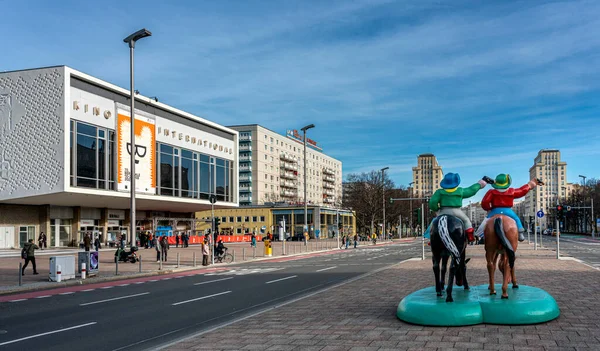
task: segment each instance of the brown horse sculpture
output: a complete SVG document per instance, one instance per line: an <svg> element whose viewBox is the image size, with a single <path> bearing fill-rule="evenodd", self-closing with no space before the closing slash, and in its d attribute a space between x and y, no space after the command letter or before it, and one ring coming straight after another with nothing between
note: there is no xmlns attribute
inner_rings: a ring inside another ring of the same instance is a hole
<svg viewBox="0 0 600 351"><path fill-rule="evenodd" d="M502 299L507 299L508 295L507 290L509 282L512 282L512 288L518 288L514 270L515 254L518 244L518 229L514 220L507 216L503 215L494 215L487 223L484 231L486 258L489 277L489 285L490 295L496 295L494 280L496 262L503 275L502 294Z"/></svg>

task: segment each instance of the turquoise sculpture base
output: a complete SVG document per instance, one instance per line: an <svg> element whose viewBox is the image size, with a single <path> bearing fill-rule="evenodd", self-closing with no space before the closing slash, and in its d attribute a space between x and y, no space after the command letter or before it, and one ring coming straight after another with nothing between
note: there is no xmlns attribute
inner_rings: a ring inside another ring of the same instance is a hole
<svg viewBox="0 0 600 351"><path fill-rule="evenodd" d="M465 326L483 323L509 325L522 325L543 323L557 318L560 314L560 310L554 298L542 289L521 284L518 289L513 289L509 283L508 299L501 299L501 285L496 285L497 295L489 295L488 284L471 287L470 291L456 285L453 289L453 295L454 302L447 303L445 291L442 297L436 296L435 287L430 287L414 292L403 299L399 304L397 310L397 317L401 320L413 324L431 326Z"/></svg>

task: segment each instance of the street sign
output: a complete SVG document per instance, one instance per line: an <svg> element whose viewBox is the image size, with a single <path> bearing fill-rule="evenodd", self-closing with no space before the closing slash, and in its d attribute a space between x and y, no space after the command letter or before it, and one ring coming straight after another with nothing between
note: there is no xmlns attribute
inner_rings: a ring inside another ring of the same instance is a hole
<svg viewBox="0 0 600 351"><path fill-rule="evenodd" d="M541 210L540 210L536 213L538 218L540 218L544 217L544 212Z"/></svg>
<svg viewBox="0 0 600 351"><path fill-rule="evenodd" d="M567 211L571 211L571 206L567 206L566 209Z"/></svg>
<svg viewBox="0 0 600 351"><path fill-rule="evenodd" d="M211 204L217 203L216 202L217 200L216 195L210 195L209 200Z"/></svg>

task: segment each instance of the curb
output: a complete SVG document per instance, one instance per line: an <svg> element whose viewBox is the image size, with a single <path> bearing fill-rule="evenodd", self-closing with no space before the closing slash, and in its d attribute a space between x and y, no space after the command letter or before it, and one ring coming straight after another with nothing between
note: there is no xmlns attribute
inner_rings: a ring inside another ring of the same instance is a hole
<svg viewBox="0 0 600 351"><path fill-rule="evenodd" d="M141 273L136 273L117 276L100 277L87 279L83 280L79 279L75 279L62 282L49 286L28 286L16 287L13 289L4 290L0 291L0 296L39 291L70 287L75 286L101 283L133 279L171 274L195 270L203 269L199 267L188 266L184 267ZM333 249L305 252L294 254L290 254L278 256L257 258L250 260L238 262L234 262L230 264L216 264L211 267L225 267L257 262L262 262L290 257L293 258L307 256L314 254L332 253L343 250L339 248L333 248ZM388 242L384 243L379 243L375 245L370 245L364 246L367 248L392 244L396 242ZM407 242L413 239L401 239L397 242Z"/></svg>

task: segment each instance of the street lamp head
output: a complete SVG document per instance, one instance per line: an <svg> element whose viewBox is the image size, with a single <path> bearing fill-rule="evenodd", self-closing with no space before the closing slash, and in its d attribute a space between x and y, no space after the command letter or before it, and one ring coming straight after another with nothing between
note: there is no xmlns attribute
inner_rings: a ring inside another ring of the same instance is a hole
<svg viewBox="0 0 600 351"><path fill-rule="evenodd" d="M306 126L300 129L303 130L301 131L305 132L309 129L313 128L316 126L313 124L311 124Z"/></svg>
<svg viewBox="0 0 600 351"><path fill-rule="evenodd" d="M152 33L146 29L144 28L143 28L130 35L123 40L126 43L128 43L130 48L132 48L135 46L135 42L138 40L152 35Z"/></svg>
<svg viewBox="0 0 600 351"><path fill-rule="evenodd" d="M384 171L389 169L389 167L384 167L386 168L382 168L381 171Z"/></svg>

